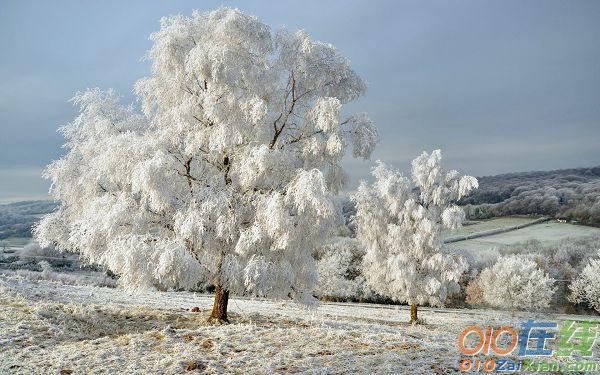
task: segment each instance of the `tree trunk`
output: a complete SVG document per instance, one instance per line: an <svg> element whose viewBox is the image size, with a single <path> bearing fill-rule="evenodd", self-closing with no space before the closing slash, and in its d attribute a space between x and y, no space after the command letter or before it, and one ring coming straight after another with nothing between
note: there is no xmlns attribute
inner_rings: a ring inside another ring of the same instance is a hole
<svg viewBox="0 0 600 375"><path fill-rule="evenodd" d="M229 323L227 315L227 308L229 295L229 291L221 286L217 285L215 290L215 294L213 308L211 314L209 318L209 322L219 324Z"/></svg>
<svg viewBox="0 0 600 375"><path fill-rule="evenodd" d="M416 303L412 303L410 307L410 323L415 324L419 322L417 312L417 305Z"/></svg>

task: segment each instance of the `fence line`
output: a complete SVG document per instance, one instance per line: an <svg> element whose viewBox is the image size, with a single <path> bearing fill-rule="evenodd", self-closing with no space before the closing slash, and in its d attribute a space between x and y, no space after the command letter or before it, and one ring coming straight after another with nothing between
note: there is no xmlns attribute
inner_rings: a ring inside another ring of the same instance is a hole
<svg viewBox="0 0 600 375"><path fill-rule="evenodd" d="M445 239L444 242L445 244L463 241L478 238L504 233L524 228L542 223L552 219L548 217L543 217L530 222L513 226L495 229L484 231L474 233Z"/></svg>

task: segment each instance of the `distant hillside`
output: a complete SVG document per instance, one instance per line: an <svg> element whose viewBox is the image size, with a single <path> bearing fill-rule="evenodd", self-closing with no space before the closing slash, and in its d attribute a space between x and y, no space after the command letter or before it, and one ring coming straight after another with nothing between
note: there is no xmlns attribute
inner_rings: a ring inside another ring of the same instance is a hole
<svg viewBox="0 0 600 375"><path fill-rule="evenodd" d="M600 165L599 167L567 169L562 170L513 173L478 178L480 186L471 195L460 202L465 208L468 217L474 219L495 216L518 215L549 215L577 221L591 225L600 225Z"/></svg>
<svg viewBox="0 0 600 375"><path fill-rule="evenodd" d="M4 239L10 237L31 237L31 226L44 214L51 212L56 208L57 204L51 201L24 201L0 205L0 239Z"/></svg>

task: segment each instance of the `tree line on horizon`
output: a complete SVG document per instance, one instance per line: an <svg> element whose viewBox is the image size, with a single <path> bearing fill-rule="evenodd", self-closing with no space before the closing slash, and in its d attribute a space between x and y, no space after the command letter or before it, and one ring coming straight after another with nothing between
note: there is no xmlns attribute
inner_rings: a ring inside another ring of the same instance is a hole
<svg viewBox="0 0 600 375"><path fill-rule="evenodd" d="M462 199L459 203L463 206L468 219L486 219L499 216L522 215L544 215L577 222L582 224L596 226L600 225L600 166L588 168L578 168L549 171L540 171L513 173L482 177L478 178L479 188L470 195Z"/></svg>

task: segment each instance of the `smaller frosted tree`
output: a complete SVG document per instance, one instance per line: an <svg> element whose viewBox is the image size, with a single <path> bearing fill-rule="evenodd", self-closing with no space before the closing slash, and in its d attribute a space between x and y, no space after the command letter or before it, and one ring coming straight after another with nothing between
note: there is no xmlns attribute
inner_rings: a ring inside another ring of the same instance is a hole
<svg viewBox="0 0 600 375"><path fill-rule="evenodd" d="M555 291L555 280L538 267L534 261L522 255L513 255L505 257L500 257L494 265L483 270L480 275L481 287L483 291L483 298L486 303L492 306L513 311L518 309L529 310L537 310L548 306Z"/></svg>
<svg viewBox="0 0 600 375"><path fill-rule="evenodd" d="M587 265L584 268L581 273L570 286L571 295L569 296L569 300L574 303L584 303L599 312L600 312L600 259L591 259Z"/></svg>
<svg viewBox="0 0 600 375"><path fill-rule="evenodd" d="M378 293L399 302L405 302L411 305L411 323L418 323L417 306L423 304L442 305L448 296L459 290L458 280L467 267L466 261L443 251L442 229L459 227L464 219L464 211L454 203L477 186L477 180L470 176L460 176L456 170L444 171L441 166L442 155L439 149L429 154L424 152L412 162L412 178L407 178L378 161L372 173L376 180L371 187L362 182L355 197L357 204L356 222L357 226L357 238L367 249L363 262L363 271L368 284Z"/></svg>

